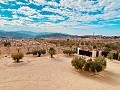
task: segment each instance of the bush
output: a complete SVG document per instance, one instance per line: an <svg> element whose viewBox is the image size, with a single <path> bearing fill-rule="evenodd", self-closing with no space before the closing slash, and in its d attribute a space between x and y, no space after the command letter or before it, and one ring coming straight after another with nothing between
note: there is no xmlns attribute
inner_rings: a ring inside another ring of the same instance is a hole
<svg viewBox="0 0 120 90"><path fill-rule="evenodd" d="M82 70L85 63L86 63L85 58L81 57L77 57L75 58L71 61L72 67L73 65L76 69L81 70Z"/></svg>
<svg viewBox="0 0 120 90"><path fill-rule="evenodd" d="M32 52L28 52L25 54L34 54Z"/></svg>
<svg viewBox="0 0 120 90"><path fill-rule="evenodd" d="M108 59L112 60L113 58L113 54L114 53L110 52L109 53L107 56Z"/></svg>
<svg viewBox="0 0 120 90"><path fill-rule="evenodd" d="M38 51L37 50L33 50L32 53L33 55L37 55Z"/></svg>
<svg viewBox="0 0 120 90"><path fill-rule="evenodd" d="M105 69L107 65L106 62L105 58L101 56L98 57L92 61L92 59L87 60L87 61L86 63L85 58L81 57L77 57L72 60L71 63L73 67L74 65L75 69L81 70L84 69L86 71L92 72L96 73L94 72L99 72Z"/></svg>
<svg viewBox="0 0 120 90"><path fill-rule="evenodd" d="M44 50L38 50L37 53L38 53L38 57L42 56L41 55L41 54L45 54L47 52Z"/></svg>
<svg viewBox="0 0 120 90"><path fill-rule="evenodd" d="M98 72L99 72L103 70L103 66L101 62L96 61L92 61L90 67L89 66L90 71L95 72L93 73Z"/></svg>
<svg viewBox="0 0 120 90"><path fill-rule="evenodd" d="M94 62L92 61L87 61L84 66L84 70L86 71L90 71L90 65Z"/></svg>
<svg viewBox="0 0 120 90"><path fill-rule="evenodd" d="M39 58L41 56L41 54L45 54L46 52L46 50L42 49L44 50L33 50L32 53L34 55L38 55Z"/></svg>
<svg viewBox="0 0 120 90"><path fill-rule="evenodd" d="M70 57L71 54L75 54L77 52L74 50L64 50L63 52L64 54L68 54Z"/></svg>
<svg viewBox="0 0 120 90"><path fill-rule="evenodd" d="M41 50L41 53L44 54L46 53L46 50L42 49L44 50Z"/></svg>
<svg viewBox="0 0 120 90"><path fill-rule="evenodd" d="M17 54L12 54L11 56L13 59L14 60L18 63L20 59L22 59L24 57L23 53L15 53Z"/></svg>
<svg viewBox="0 0 120 90"><path fill-rule="evenodd" d="M106 68L107 64L107 63L104 57L102 56L100 56L96 58L95 61L100 62L102 64L103 68Z"/></svg>
<svg viewBox="0 0 120 90"><path fill-rule="evenodd" d="M3 42L4 46L4 47L11 46L11 43L6 41L7 42Z"/></svg>

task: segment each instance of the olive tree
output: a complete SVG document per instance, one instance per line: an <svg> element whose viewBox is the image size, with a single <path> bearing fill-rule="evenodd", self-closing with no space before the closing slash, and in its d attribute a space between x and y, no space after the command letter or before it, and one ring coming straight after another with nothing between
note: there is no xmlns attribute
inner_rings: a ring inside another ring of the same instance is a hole
<svg viewBox="0 0 120 90"><path fill-rule="evenodd" d="M53 54L54 56L56 51L53 47L50 47L48 52L50 52L48 53L52 56L50 57L53 58Z"/></svg>
<svg viewBox="0 0 120 90"><path fill-rule="evenodd" d="M24 57L24 54L22 53L14 53L16 54L12 54L11 56L13 59L14 60L18 63L20 62L18 61Z"/></svg>

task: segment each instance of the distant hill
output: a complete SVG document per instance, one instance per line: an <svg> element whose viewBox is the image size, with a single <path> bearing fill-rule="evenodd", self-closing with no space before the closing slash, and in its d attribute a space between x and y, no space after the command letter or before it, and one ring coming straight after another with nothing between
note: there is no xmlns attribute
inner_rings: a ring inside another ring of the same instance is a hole
<svg viewBox="0 0 120 90"><path fill-rule="evenodd" d="M21 33L16 31L8 31L10 32L6 31L0 30L0 38L3 37L18 38L24 38L33 37L33 36L25 33Z"/></svg>
<svg viewBox="0 0 120 90"><path fill-rule="evenodd" d="M30 35L31 36L36 36L40 34L38 32L26 31L20 30L22 31L16 31L17 33Z"/></svg>
<svg viewBox="0 0 120 90"><path fill-rule="evenodd" d="M72 35L60 33L44 33L37 35L36 38L53 38L51 37L57 38L68 37L72 37Z"/></svg>
<svg viewBox="0 0 120 90"><path fill-rule="evenodd" d="M25 31L20 30L22 31L8 31L0 30L0 38L3 37L4 39L4 37L17 38L15 39L20 38L38 38L36 39L41 38L58 38L71 37L78 37L78 36L66 34L61 33L57 33L45 32L39 32Z"/></svg>

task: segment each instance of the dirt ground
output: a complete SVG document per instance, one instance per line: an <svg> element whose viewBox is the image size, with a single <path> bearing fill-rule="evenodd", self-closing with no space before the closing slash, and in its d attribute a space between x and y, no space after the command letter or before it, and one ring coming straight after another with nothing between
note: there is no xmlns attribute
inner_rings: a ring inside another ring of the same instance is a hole
<svg viewBox="0 0 120 90"><path fill-rule="evenodd" d="M97 75L93 75L89 73L79 72L74 69L75 68L71 66L71 61L73 57L68 57L62 54L57 54L59 55L55 55L54 58L50 58L50 56L46 56L38 57L27 56L22 59L20 63L13 63L13 62L12 58L8 57L1 57L0 62L0 90L120 90L120 62L116 61L108 61L106 70L102 72Z"/></svg>

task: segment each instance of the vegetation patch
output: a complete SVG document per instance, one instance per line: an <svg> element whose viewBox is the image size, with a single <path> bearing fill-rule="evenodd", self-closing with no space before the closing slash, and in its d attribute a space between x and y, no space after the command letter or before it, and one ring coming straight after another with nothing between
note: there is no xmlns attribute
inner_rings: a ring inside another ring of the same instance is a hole
<svg viewBox="0 0 120 90"><path fill-rule="evenodd" d="M42 49L38 49L40 50L33 50L32 52L28 52L28 54L29 54L33 53L31 54L36 55L39 57L42 55L40 54L45 54L46 52L46 50Z"/></svg>
<svg viewBox="0 0 120 90"><path fill-rule="evenodd" d="M103 71L106 67L107 66L105 58L101 56L98 57L96 59L92 60L91 59L86 61L86 59L82 57L75 57L71 62L72 66L73 66L76 68L74 69L87 71L95 73Z"/></svg>
<svg viewBox="0 0 120 90"><path fill-rule="evenodd" d="M69 56L76 53L76 51L74 50L64 50L63 53L69 55Z"/></svg>

